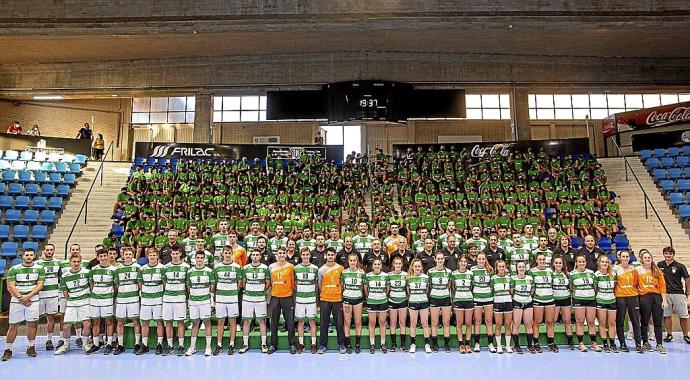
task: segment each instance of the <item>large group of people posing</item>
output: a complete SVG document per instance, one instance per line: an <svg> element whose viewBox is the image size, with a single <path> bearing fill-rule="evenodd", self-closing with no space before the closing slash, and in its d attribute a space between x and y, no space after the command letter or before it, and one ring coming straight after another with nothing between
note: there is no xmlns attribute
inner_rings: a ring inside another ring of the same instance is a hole
<svg viewBox="0 0 690 380"><path fill-rule="evenodd" d="M86 262L78 245L72 245L66 261L56 259L53 245L47 244L41 256L29 248L22 252L22 262L8 269L7 286L11 296L10 321L3 361L9 360L19 324L28 324L28 357L36 356L35 343L38 319L45 314L48 325L47 350L52 350L57 313L61 313L61 335L54 354L68 353L72 328L76 330L78 343L88 355L98 353L118 355L126 351L123 346L125 323L133 322L136 355L148 353L150 344L158 355L195 355L199 330L205 330L205 355L235 354L236 334L241 331L239 354L247 352L253 322L259 326L262 353L277 351L279 329L286 329L290 353L326 353L330 331L335 329L339 353L390 351L416 352L418 347L428 353L451 350L451 331L461 354L480 353L482 345L493 353L541 353L545 350L559 352L556 336L557 322L563 324L567 349L600 352L628 352L624 327L631 328L636 352L654 351L647 332L650 321L653 325L657 353L666 353L662 341L671 341L670 324L666 325L667 337L662 337L662 324L674 311L680 316L684 342L690 343L687 331L688 270L674 259L674 248L663 249L663 260L656 264L652 253L641 248L634 259L630 250L606 254L594 246L594 237L585 236L585 245L576 252L568 245L569 237L535 236L529 224L521 232L508 235L505 227L484 239L477 227L464 242L452 225L437 239L430 239L422 228L418 240L410 245L394 223L388 236L381 240L369 234L367 223L359 223L357 234L341 239L336 228L328 238L320 234L314 238L307 227L296 241L285 236L282 224L269 240L253 222L249 233L241 238L222 220L210 243L190 227L182 236L171 229L162 248L149 247L138 261L133 247L96 247L96 257ZM310 335L310 347L305 349L305 334ZM186 329L191 329L189 343L185 345ZM216 324L215 338L211 322Z"/></svg>

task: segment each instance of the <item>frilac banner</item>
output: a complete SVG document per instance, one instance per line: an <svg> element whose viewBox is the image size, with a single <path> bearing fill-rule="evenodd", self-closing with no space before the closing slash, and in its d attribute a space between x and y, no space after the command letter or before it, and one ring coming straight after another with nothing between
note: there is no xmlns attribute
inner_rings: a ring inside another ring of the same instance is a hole
<svg viewBox="0 0 690 380"><path fill-rule="evenodd" d="M276 159L297 159L304 154L317 156L334 161L343 161L343 145L320 146L312 145L278 145L256 144L234 144L230 145L220 144L182 143L136 142L135 147L135 153L137 157L198 159L217 158L238 160L245 157L251 160L256 159L265 159L269 156Z"/></svg>
<svg viewBox="0 0 690 380"><path fill-rule="evenodd" d="M690 123L690 102L684 102L680 103L672 104L657 107L619 113L609 116L603 120L602 128L604 137L609 137L614 135L616 131L621 132L659 127L685 123Z"/></svg>

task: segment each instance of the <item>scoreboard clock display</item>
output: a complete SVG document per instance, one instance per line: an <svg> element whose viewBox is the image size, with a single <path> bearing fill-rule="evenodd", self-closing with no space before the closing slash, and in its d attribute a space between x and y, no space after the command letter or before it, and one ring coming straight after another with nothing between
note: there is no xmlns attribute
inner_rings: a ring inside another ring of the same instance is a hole
<svg viewBox="0 0 690 380"><path fill-rule="evenodd" d="M355 82L341 82L324 85L323 90L327 95L327 114L330 122L335 122L357 120L375 120L397 122L406 120L406 116L403 112L405 101L412 90L412 86L408 84L383 81L357 81Z"/></svg>

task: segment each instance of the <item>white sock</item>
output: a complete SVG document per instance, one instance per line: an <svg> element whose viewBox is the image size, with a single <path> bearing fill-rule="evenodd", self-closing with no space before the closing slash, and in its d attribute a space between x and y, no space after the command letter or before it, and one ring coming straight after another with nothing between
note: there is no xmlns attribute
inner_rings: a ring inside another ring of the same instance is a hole
<svg viewBox="0 0 690 380"><path fill-rule="evenodd" d="M206 341L206 349L211 348L211 344L212 338L210 335L208 335L205 337Z"/></svg>
<svg viewBox="0 0 690 380"><path fill-rule="evenodd" d="M196 349L196 342L197 338L193 336L190 339L190 349Z"/></svg>
<svg viewBox="0 0 690 380"><path fill-rule="evenodd" d="M300 336L299 338L298 336L298 340L300 345L304 345L304 337Z"/></svg>
<svg viewBox="0 0 690 380"><path fill-rule="evenodd" d="M184 346L184 337L178 337L178 346ZM172 345L171 346L172 348Z"/></svg>
<svg viewBox="0 0 690 380"><path fill-rule="evenodd" d="M163 339L162 337L157 337L157 343L158 345L162 345ZM170 340L170 343L173 341L171 340ZM171 343L170 345L172 346L172 345Z"/></svg>
<svg viewBox="0 0 690 380"><path fill-rule="evenodd" d="M80 328L75 328L76 336L82 336L82 329Z"/></svg>
<svg viewBox="0 0 690 380"><path fill-rule="evenodd" d="M85 336L82 336L83 345L85 346L87 345L89 341L89 337Z"/></svg>
<svg viewBox="0 0 690 380"><path fill-rule="evenodd" d="M380 342L381 340L381 345L382 347L385 346L385 340L386 342L385 337L384 335L382 338L381 336Z"/></svg>
<svg viewBox="0 0 690 380"><path fill-rule="evenodd" d="M141 343L144 347L147 347L148 345L148 337L144 337L144 338Z"/></svg>
<svg viewBox="0 0 690 380"><path fill-rule="evenodd" d="M262 345L266 345L267 337L266 335L262 335L261 338L261 343Z"/></svg>
<svg viewBox="0 0 690 380"><path fill-rule="evenodd" d="M113 339L117 341L118 339L118 334L115 332L113 335Z"/></svg>
<svg viewBox="0 0 690 380"><path fill-rule="evenodd" d="M134 334L135 338L135 344L140 344L141 342L141 334Z"/></svg>
<svg viewBox="0 0 690 380"><path fill-rule="evenodd" d="M167 341L168 347L172 348L173 346L173 340L172 338L168 338Z"/></svg>
<svg viewBox="0 0 690 380"><path fill-rule="evenodd" d="M104 342L105 340L105 334L100 334L98 338L99 342Z"/></svg>
<svg viewBox="0 0 690 380"><path fill-rule="evenodd" d="M47 335L47 340L50 341L51 341L53 337L53 333L51 332L50 331Z"/></svg>
<svg viewBox="0 0 690 380"><path fill-rule="evenodd" d="M511 336L510 334L506 334L506 347L511 347L510 343L511 341Z"/></svg>
<svg viewBox="0 0 690 380"><path fill-rule="evenodd" d="M64 340L63 341L65 340L64 336L64 332L61 331L60 334L60 340Z"/></svg>
<svg viewBox="0 0 690 380"><path fill-rule="evenodd" d="M496 344L499 348L501 345L501 336L500 334L495 336Z"/></svg>
<svg viewBox="0 0 690 380"><path fill-rule="evenodd" d="M8 343L10 342L6 343L6 350L10 350L11 352L13 344L14 343Z"/></svg>
<svg viewBox="0 0 690 380"><path fill-rule="evenodd" d="M107 339L107 345L108 345L112 346L113 338L113 336L108 336Z"/></svg>
<svg viewBox="0 0 690 380"><path fill-rule="evenodd" d="M100 339L95 339L93 343L96 347L99 347L101 342Z"/></svg>
<svg viewBox="0 0 690 380"><path fill-rule="evenodd" d="M249 336L243 336L243 342L244 346L248 346L249 340Z"/></svg>
<svg viewBox="0 0 690 380"><path fill-rule="evenodd" d="M375 337L373 334L369 337L370 343L370 345L373 346L375 345Z"/></svg>

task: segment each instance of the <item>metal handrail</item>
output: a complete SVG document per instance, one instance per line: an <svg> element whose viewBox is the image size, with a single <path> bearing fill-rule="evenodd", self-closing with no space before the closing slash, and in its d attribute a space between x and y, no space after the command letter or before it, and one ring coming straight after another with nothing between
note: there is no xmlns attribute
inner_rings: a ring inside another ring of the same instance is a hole
<svg viewBox="0 0 690 380"><path fill-rule="evenodd" d="M100 186L104 185L103 184L103 175L104 171L103 168L106 157L111 150L113 146L113 142L111 142L102 157L101 162L96 173L87 193L83 203L78 214L75 219L70 232L65 242L65 254L64 252L65 259L67 259L68 249L69 243L78 222L81 216L82 212L84 212L84 224L88 223L87 222L88 210L88 203L89 197L96 181L100 175Z"/></svg>
<svg viewBox="0 0 690 380"><path fill-rule="evenodd" d="M647 202L649 205L659 221L667 236L669 240L669 245L673 248L673 240L667 228L664 223L661 219L656 209L652 203L646 192L642 186L638 178L620 147L614 139L612 139L613 144L624 161L625 177L625 181L628 182L629 181L628 172L628 167L643 194L644 199L645 213L645 219L648 219L648 209Z"/></svg>

